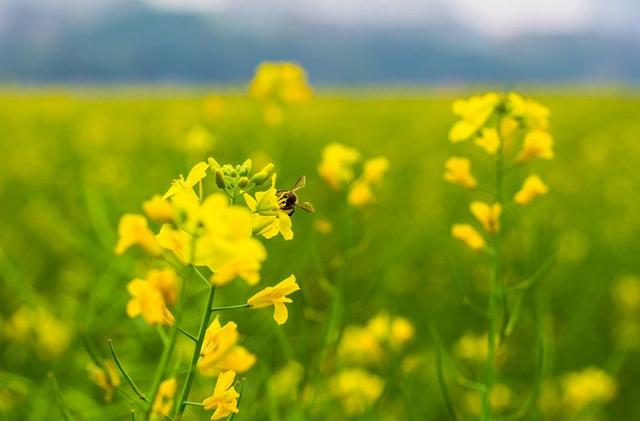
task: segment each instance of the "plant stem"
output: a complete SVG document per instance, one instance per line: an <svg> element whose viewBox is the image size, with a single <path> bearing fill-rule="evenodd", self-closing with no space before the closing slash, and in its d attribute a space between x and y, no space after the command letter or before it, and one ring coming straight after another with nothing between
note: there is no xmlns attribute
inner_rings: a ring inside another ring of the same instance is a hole
<svg viewBox="0 0 640 421"><path fill-rule="evenodd" d="M245 304L247 303L243 304L229 306L219 307L212 307L211 310L213 312L220 311L224 311L229 310L246 308L250 307L249 304Z"/></svg>
<svg viewBox="0 0 640 421"><path fill-rule="evenodd" d="M108 344L110 348L111 353L117 367L125 379L131 387L136 394L137 394L138 398L148 403L151 403L147 397L142 393L135 383L131 377L124 368L121 363L114 349L111 339L108 339Z"/></svg>
<svg viewBox="0 0 640 421"><path fill-rule="evenodd" d="M212 310L216 288L213 284L210 287L206 306L203 313L202 318L193 352L192 357L182 391L176 405L174 417L177 421L181 418L187 405L184 403L187 401L196 370L197 363L199 358L205 335L209 322Z"/></svg>

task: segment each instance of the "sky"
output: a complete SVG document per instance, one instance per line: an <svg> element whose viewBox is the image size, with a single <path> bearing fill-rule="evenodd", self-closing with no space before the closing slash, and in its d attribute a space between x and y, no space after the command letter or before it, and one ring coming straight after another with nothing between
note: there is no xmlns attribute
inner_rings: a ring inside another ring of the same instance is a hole
<svg viewBox="0 0 640 421"><path fill-rule="evenodd" d="M347 25L360 24L420 24L437 20L444 16L468 27L493 37L506 38L528 33L558 33L582 31L606 31L627 30L640 27L640 0L143 0L154 7L203 12L226 12L233 11L237 14L251 14L257 8L261 13L284 14L303 17L314 20Z"/></svg>

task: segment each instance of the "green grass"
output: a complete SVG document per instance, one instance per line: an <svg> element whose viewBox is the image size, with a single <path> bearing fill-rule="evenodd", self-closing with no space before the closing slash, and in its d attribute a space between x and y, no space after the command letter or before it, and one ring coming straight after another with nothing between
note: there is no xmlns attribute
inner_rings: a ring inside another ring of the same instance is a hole
<svg viewBox="0 0 640 421"><path fill-rule="evenodd" d="M479 147L450 145L446 138L453 119L450 94L393 95L322 93L310 104L287 110L283 127L265 127L257 104L236 94L226 97L224 114L210 119L203 109L204 94L178 93L121 92L111 96L92 91L20 94L7 92L0 96L0 315L6 320L21 304L44 307L74 328L70 346L53 360L41 354L32 340L20 342L2 338L0 344L0 417L29 420L62 419L59 402L77 419L122 419L129 416L132 404L117 394L111 406L102 403L102 392L87 378L85 367L90 360L79 334L82 330L105 358L108 354L107 337L112 339L122 363L141 388L148 388L162 350L155 330L125 316L126 283L143 272L135 252L119 258L113 255L118 218L125 212L141 212L140 202L166 190L171 179L211 155L221 162L270 159L276 164L279 184L290 185L303 173L309 181L301 196L315 205L316 215L294 214L294 240L268 242L269 257L262 271L263 285L272 285L294 272L303 288L290 307L289 322L277 328L268 311L227 313L221 318L238 322L244 345L258 356L258 364L247 374L238 419L302 419L302 405L291 402L281 406L267 397L267 377L292 359L309 368L317 362L325 322L331 306L331 287L342 270L345 274L345 304L342 324L363 324L381 310L408 318L416 326L416 337L402 355L419 355L422 364L412 374L401 374L396 360L376 371L388 382L382 399L363 419L447 419L436 373L436 346L429 328L434 326L447 351L465 331L486 332L486 322L464 300L486 307L487 258L468 251L450 237L449 229L454 222L471 222L466 206L472 196L442 181L443 163L453 153L471 156L478 178L488 178L492 167ZM613 334L619 318L609 293L614 282L628 274L640 275L640 199L640 100L635 97L557 94L534 96L552 110L551 129L555 139L556 160L533 164L550 186L550 194L520 212L509 214L504 242L508 281L514 284L533 274L559 243L559 260L548 276L540 279L522 301L522 316L508 344L508 352L498 371L498 380L513 389L510 413L524 405L537 375L537 329L543 332L545 347L544 381L593 365L613 371L620 386L615 400L592 411L609 420L640 418L639 353L619 353ZM336 141L358 148L365 157L386 156L392 164L374 206L351 212L353 254L343 269L347 220L344 197L330 190L316 172L323 146ZM193 126L204 126L216 138L212 147L189 151L182 140ZM206 290L193 285L184 326L195 332ZM238 281L216 296L216 305L230 305L245 301L250 290ZM215 379L196 378L190 400L200 400L213 389ZM451 370L444 370L454 407L463 408L465 389L453 384ZM325 237L313 229L313 218L330 219L335 231ZM336 405L322 404L317 419L339 419ZM482 378L474 366L461 363L459 368L467 377ZM189 341L178 342L177 356L189 359ZM513 192L526 172L517 170L506 191ZM188 419L209 419L198 407L187 409ZM48 373L53 371L60 393L52 393ZM529 417L543 417L534 409Z"/></svg>

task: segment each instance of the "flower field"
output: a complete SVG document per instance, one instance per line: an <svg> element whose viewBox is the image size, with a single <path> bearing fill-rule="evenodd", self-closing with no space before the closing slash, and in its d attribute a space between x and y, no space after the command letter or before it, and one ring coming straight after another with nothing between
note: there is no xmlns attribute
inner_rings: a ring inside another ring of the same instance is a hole
<svg viewBox="0 0 640 421"><path fill-rule="evenodd" d="M2 90L0 100L0 419L15 420L230 419L241 420L397 420L496 419L603 420L640 419L640 264L640 170L640 98L614 91L577 94L569 90L521 89L520 94L486 93L485 89L416 91L336 90L311 89L297 65L263 64L248 90L147 88Z"/></svg>

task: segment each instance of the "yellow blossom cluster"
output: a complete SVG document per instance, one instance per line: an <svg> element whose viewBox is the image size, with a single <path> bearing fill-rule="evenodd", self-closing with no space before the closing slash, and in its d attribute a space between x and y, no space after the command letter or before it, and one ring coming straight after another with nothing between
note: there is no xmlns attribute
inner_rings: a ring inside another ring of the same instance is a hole
<svg viewBox="0 0 640 421"><path fill-rule="evenodd" d="M460 118L449 131L449 140L453 143L460 143L470 139L490 155L496 156L498 171L498 182L501 186L505 163L515 166L524 165L536 159L550 160L554 157L552 136L548 131L549 126L548 122L549 110L532 99L526 99L516 93L500 94L492 92L453 102L453 112ZM496 235L500 229L500 218L503 206L507 204L503 199L501 191L497 191L495 204L475 201L470 206L471 213L488 235ZM471 190L478 188L478 181L472 173L471 159L454 155L445 162L444 180ZM513 193L513 203L523 206L548 192L548 187L538 175L530 174L524 180L519 190ZM451 229L452 236L462 241L469 247L475 250L484 250L487 242L480 232L470 224L455 224ZM515 144L520 138L522 145L517 153L510 153Z"/></svg>
<svg viewBox="0 0 640 421"><path fill-rule="evenodd" d="M120 378L112 361L108 360L103 362L104 363L100 366L92 362L87 365L87 369L89 377L97 386L105 392L104 398L105 402L109 402L112 400L114 392L120 384Z"/></svg>
<svg viewBox="0 0 640 421"><path fill-rule="evenodd" d="M382 156L366 160L362 163L362 170L359 177L355 178L355 165L361 161L361 154L357 149L338 143L330 143L322 150L322 159L318 167L318 174L335 190L341 190L347 187L349 188L347 199L352 206L361 207L374 202L373 187L381 184L385 173L389 170L390 165L388 160Z"/></svg>
<svg viewBox="0 0 640 421"><path fill-rule="evenodd" d="M7 340L27 344L32 344L40 357L44 359L54 359L67 350L72 337L72 331L71 326L55 317L47 310L43 307L39 307L33 308L24 304L14 312L2 324L0 332Z"/></svg>
<svg viewBox="0 0 640 421"><path fill-rule="evenodd" d="M415 333L413 325L406 319L401 317L391 317L387 312L381 312L375 316L364 326L347 326L343 332L337 350L337 360L344 368L332 377L329 391L341 402L344 412L350 415L361 414L378 400L384 388L384 383L381 378L362 367L379 365L386 361L388 352L394 352L388 357L399 358L398 354L413 337Z"/></svg>
<svg viewBox="0 0 640 421"><path fill-rule="evenodd" d="M283 120L283 106L289 104L296 104L305 102L310 100L312 95L312 91L307 81L306 71L301 66L296 63L290 62L263 62L257 68L249 87L249 94L263 103L263 115L265 123L275 126L280 125Z"/></svg>
<svg viewBox="0 0 640 421"><path fill-rule="evenodd" d="M617 385L615 380L611 376L601 369L594 367L589 367L581 371L569 373L564 376L561 381L563 397L563 401L567 407L575 411L579 411L592 403L603 404L613 399L617 392Z"/></svg>
<svg viewBox="0 0 640 421"><path fill-rule="evenodd" d="M613 332L616 343L619 348L626 351L637 351L640 347L640 278L635 275L625 275L616 281L611 292L611 296L615 307L615 328Z"/></svg>
<svg viewBox="0 0 640 421"><path fill-rule="evenodd" d="M234 380L237 373L245 373L256 363L256 356L239 344L239 334L236 322L221 323L218 316L206 327L213 312L224 309L273 307L273 317L277 324L282 325L289 319L286 304L293 303L289 295L301 289L295 276L291 275L276 285L264 288L248 298L247 303L228 307L213 308L214 290L240 278L252 287L260 281L260 270L268 254L260 238L271 239L281 234L286 241L293 238L291 214L296 206L312 212L314 207L308 202L297 202L297 196L291 191L276 188L274 165L270 163L254 174L251 159L239 165L220 165L214 158L194 164L187 176L180 175L172 181L164 195L155 195L142 205L145 214L124 214L119 223L115 254L124 254L129 248L137 246L156 261L144 277L134 279L126 286L131 297L126 307L128 317L140 317L149 325L170 326L188 336L195 342L192 364L181 397L176 401L177 379L158 380L152 392L153 402L149 411L158 416L179 416L184 410L194 371L204 376L219 376L213 394L201 403L205 410L213 410L212 419L219 419L238 412ZM210 285L209 304L204 311L202 325L197 338L184 330L168 308L180 301L182 278L194 272ZM111 397L117 378L102 367L91 367L89 376ZM303 187L305 180L302 176L294 191Z"/></svg>

